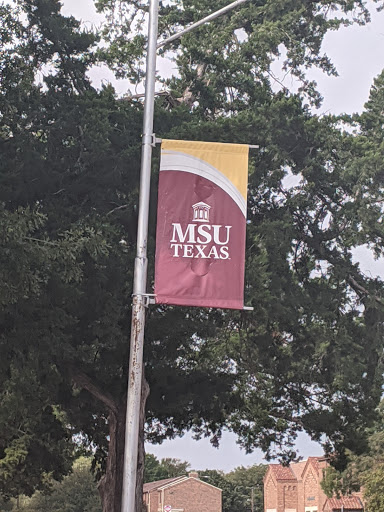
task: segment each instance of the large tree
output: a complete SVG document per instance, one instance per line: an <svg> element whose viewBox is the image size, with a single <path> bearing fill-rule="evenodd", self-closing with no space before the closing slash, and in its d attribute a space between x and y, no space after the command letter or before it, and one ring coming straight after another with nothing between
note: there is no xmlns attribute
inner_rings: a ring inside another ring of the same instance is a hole
<svg viewBox="0 0 384 512"><path fill-rule="evenodd" d="M156 104L156 133L164 137L258 143L262 149L251 157L249 194L246 301L255 307L254 313L231 312L156 306L148 311L145 356L146 381L145 432L148 441L159 442L191 430L196 437L207 436L217 445L223 428L234 430L248 451L260 445L268 455L294 456L291 446L298 431L305 430L318 441L325 433L326 449L337 451L342 461L345 448L362 450L366 425L372 420L381 392L383 282L364 275L352 258L352 248L367 243L378 255L382 254L380 124L374 116L379 106L367 110L367 121L376 131L355 135L340 129L340 119L315 117L300 94L273 90L270 63L285 44L288 68L301 78L305 92L316 101L315 92L302 74L303 66L317 64L331 72L332 66L319 50L324 33L341 22L329 17L333 9L364 11L360 2L273 2L251 3L220 20L199 32L199 46L192 36L174 47L180 76L171 80ZM130 300L136 226L142 104L136 99L117 100L111 87L96 91L87 79L87 70L100 53L112 65L137 80L142 48L140 36L127 42L130 27L122 25L104 33L110 47L96 53L94 35L83 31L75 19L62 17L57 0L20 0L24 18L8 6L1 7L5 24L1 32L0 200L6 217L17 225L25 213L38 220L2 239L4 282L16 287L12 300L2 301L1 321L1 405L0 461L11 475L20 475L16 486L11 477L0 479L0 491L7 497L41 488L54 465L56 479L70 470L71 444L88 446L93 452L104 511L120 511L120 503L130 317ZM211 8L208 1L162 6L162 34L206 14ZM139 18L141 3L121 3L119 13ZM156 195L153 187L149 251L153 254ZM103 9L118 8L115 2L98 2ZM32 454L47 448L41 463ZM287 176L297 176L296 186L289 186ZM16 246L23 259L10 258ZM21 284L14 276L26 275Z"/></svg>
<svg viewBox="0 0 384 512"><path fill-rule="evenodd" d="M355 192L361 205L359 213L359 225L357 229L360 233L362 243L368 243L377 258L382 257L382 240L383 236L382 219L382 180L383 172L382 159L384 139L383 121L384 95L384 71L375 80L363 114L354 116L353 120L357 131L354 141L357 153L350 165L349 172L361 184ZM383 492L383 462L384 458L383 449L384 434L383 423L383 402L378 408L378 418L374 425L366 430L368 437L368 450L362 455L358 456L350 452L347 466L340 471L330 470L325 481L325 488L328 493L356 491L362 486L365 490L368 509L380 508ZM373 227L374 234L372 240L366 239L366 232ZM377 335L383 335L383 329L382 324L376 324ZM380 296L372 296L372 302L383 303ZM365 293L366 301L369 297L368 290L361 288L361 293ZM363 380L368 377L364 373Z"/></svg>

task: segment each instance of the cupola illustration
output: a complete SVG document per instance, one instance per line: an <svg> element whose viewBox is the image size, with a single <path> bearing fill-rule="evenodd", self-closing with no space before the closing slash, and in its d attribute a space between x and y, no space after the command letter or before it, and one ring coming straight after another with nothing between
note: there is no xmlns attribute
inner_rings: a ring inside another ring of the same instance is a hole
<svg viewBox="0 0 384 512"><path fill-rule="evenodd" d="M212 207L203 202L199 202L193 205L192 204L193 212L193 221L200 222L209 222L209 211Z"/></svg>

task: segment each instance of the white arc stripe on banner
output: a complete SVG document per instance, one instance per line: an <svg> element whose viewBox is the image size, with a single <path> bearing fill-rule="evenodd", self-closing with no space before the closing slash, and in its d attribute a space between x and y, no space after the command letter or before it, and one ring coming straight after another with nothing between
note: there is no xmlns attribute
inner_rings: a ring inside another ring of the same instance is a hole
<svg viewBox="0 0 384 512"><path fill-rule="evenodd" d="M188 154L181 152L162 150L160 166L160 171L181 171L191 173L207 179L214 183L228 194L238 206L245 218L246 216L247 206L246 201L240 192L226 176L216 168L203 160Z"/></svg>

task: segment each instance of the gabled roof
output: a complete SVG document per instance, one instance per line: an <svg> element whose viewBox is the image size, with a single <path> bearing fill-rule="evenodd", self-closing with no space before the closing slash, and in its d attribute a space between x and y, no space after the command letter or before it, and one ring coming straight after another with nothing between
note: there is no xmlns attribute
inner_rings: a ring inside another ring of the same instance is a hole
<svg viewBox="0 0 384 512"><path fill-rule="evenodd" d="M306 462L302 472L302 476L307 467L310 465L314 468L317 474L319 475L320 470L320 466L319 461L324 461L324 457L309 457Z"/></svg>
<svg viewBox="0 0 384 512"><path fill-rule="evenodd" d="M157 490L161 490L178 484L184 482L196 481L206 486L216 489L221 492L223 491L220 488L193 476L180 476L178 477L170 478L147 483L143 485L143 493L148 493Z"/></svg>
<svg viewBox="0 0 384 512"><path fill-rule="evenodd" d="M301 480L303 472L307 464L307 461L302 461L297 463L291 464L291 466L290 467L296 478L299 482Z"/></svg>
<svg viewBox="0 0 384 512"><path fill-rule="evenodd" d="M295 474L293 472L290 467L286 467L279 464L271 464L269 466L271 470L271 471L277 480L296 480Z"/></svg>
<svg viewBox="0 0 384 512"><path fill-rule="evenodd" d="M358 497L354 496L344 497L338 498L329 498L326 503L332 510L356 510L360 509L363 510L363 506L361 501Z"/></svg>
<svg viewBox="0 0 384 512"><path fill-rule="evenodd" d="M320 466L319 462L325 460L321 457L309 457L307 460L296 463L292 463L291 465L286 467L279 464L270 464L268 467L271 473L277 481L294 480L301 481L304 473L307 467L311 465L319 476ZM267 473L264 478L264 482L267 477Z"/></svg>
<svg viewBox="0 0 384 512"><path fill-rule="evenodd" d="M318 474L319 472L319 458L317 457L309 457L308 460L308 462L312 464L317 472Z"/></svg>
<svg viewBox="0 0 384 512"><path fill-rule="evenodd" d="M186 477L184 476L178 476L180 477L176 477L165 479L160 480L152 482L146 483L143 486L143 493L150 492L164 486L175 482L179 480L186 479Z"/></svg>

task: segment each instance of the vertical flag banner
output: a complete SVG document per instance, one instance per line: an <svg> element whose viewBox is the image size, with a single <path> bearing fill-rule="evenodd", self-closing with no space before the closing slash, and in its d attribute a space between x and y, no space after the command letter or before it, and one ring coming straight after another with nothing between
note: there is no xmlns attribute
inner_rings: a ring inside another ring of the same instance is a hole
<svg viewBox="0 0 384 512"><path fill-rule="evenodd" d="M155 275L156 303L192 306L243 309L246 219L249 145L170 140L162 140L158 200Z"/></svg>

